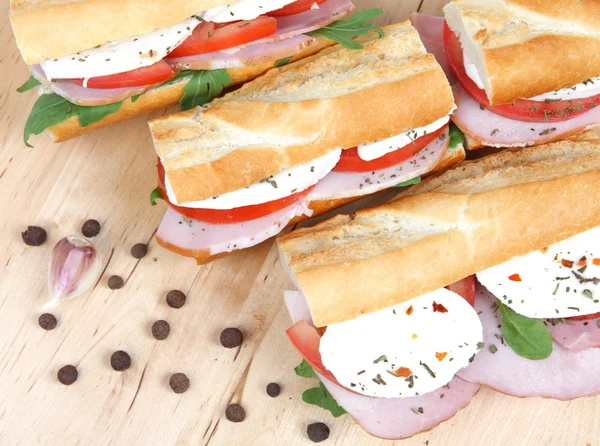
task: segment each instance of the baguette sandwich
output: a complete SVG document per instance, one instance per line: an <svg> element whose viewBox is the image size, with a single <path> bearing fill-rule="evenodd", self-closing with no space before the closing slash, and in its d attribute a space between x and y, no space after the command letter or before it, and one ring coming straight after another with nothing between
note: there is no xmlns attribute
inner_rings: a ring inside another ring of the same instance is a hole
<svg viewBox="0 0 600 446"><path fill-rule="evenodd" d="M562 141L519 150L514 149L462 163L402 192L393 202L352 215L341 215L310 228L296 230L278 239L281 257L300 291L286 293L285 299L295 324L286 333L305 360L300 370L312 367L331 397L371 434L385 438L404 438L433 427L463 408L482 384L516 396L540 396L565 400L600 393L600 246L600 141Z"/></svg>
<svg viewBox="0 0 600 446"><path fill-rule="evenodd" d="M157 232L157 241L165 247L203 263L233 251L253 246L277 234L290 223L325 212L376 192L409 182L416 182L420 176L462 160L465 154L459 139L449 136L449 116L455 107L450 87L441 69L432 55L426 53L415 29L406 22L385 27L381 34L375 31L359 40L364 49L358 52L338 45L297 62L275 69L204 107L153 120L149 124L159 161L159 187L155 193L168 201L169 208Z"/></svg>
<svg viewBox="0 0 600 446"><path fill-rule="evenodd" d="M184 110L203 104L221 93L224 88L240 84L259 76L271 68L313 54L339 40L354 48L352 37L366 34L375 25L367 23L381 13L378 9L356 12L351 0L201 0L140 3L132 0L86 0L75 2L64 0L43 3L11 0L10 18L17 44L32 76L18 91L22 92L38 87L40 95L26 124L24 139L27 145L30 136L48 130L54 141L61 141L106 125L126 120L179 102ZM65 34L65 22L69 32Z"/></svg>
<svg viewBox="0 0 600 446"><path fill-rule="evenodd" d="M559 140L597 126L600 122L600 70L600 26L599 3L593 0L566 0L558 2L551 0L455 0L444 6L445 22L443 38L449 66L457 82L453 89L458 108L452 119L468 137L468 148L473 149L485 146L502 147L522 147Z"/></svg>

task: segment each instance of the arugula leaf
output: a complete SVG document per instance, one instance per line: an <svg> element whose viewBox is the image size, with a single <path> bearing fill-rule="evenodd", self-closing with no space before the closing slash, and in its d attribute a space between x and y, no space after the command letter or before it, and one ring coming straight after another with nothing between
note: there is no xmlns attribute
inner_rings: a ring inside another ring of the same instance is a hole
<svg viewBox="0 0 600 446"><path fill-rule="evenodd" d="M319 386L305 390L302 395L302 400L309 404L315 405L329 411L334 417L338 417L346 413L346 412L337 402L319 379ZM303 359L301 363L294 370L297 375L307 378L314 378L318 380L318 377L310 365Z"/></svg>
<svg viewBox="0 0 600 446"><path fill-rule="evenodd" d="M180 100L181 109L186 110L203 105L219 95L225 87L233 83L231 78L226 69L221 69L217 70L193 71L190 79L184 88L182 97Z"/></svg>
<svg viewBox="0 0 600 446"><path fill-rule="evenodd" d="M450 139L449 146L450 148L454 148L458 146L460 144L464 145L464 135L460 129L451 121L450 124L450 131L449 129Z"/></svg>
<svg viewBox="0 0 600 446"><path fill-rule="evenodd" d="M418 184L421 182L421 178L422 177L418 176L414 178L398 184L393 187L399 187L397 188Z"/></svg>
<svg viewBox="0 0 600 446"><path fill-rule="evenodd" d="M150 202L151 206L156 206L157 204L156 200L160 199L163 200L164 200L160 191L159 187L156 187L151 193L150 198Z"/></svg>
<svg viewBox="0 0 600 446"><path fill-rule="evenodd" d="M275 67L280 67L285 65L289 63L293 57L294 56L291 56L277 60L276 64L275 62Z"/></svg>
<svg viewBox="0 0 600 446"><path fill-rule="evenodd" d="M315 405L329 411L336 418L342 415L346 414L346 412L337 402L325 387L322 382L319 381L319 386L305 390L302 395L302 400L309 404Z"/></svg>
<svg viewBox="0 0 600 446"><path fill-rule="evenodd" d="M27 147L32 147L28 142L31 135L38 135L48 128L61 123L74 116L78 116L80 124L83 127L96 122L108 115L115 112L120 108L122 101L117 103L99 106L94 106L88 107L75 105L58 95L54 94L45 94L40 96L34 105L25 126L24 133L24 141Z"/></svg>
<svg viewBox="0 0 600 446"><path fill-rule="evenodd" d="M312 35L321 35L331 40L335 41L348 48L358 50L363 49L363 45L353 40L354 37L366 35L372 30L376 30L381 38L384 34L381 28L374 24L369 22L383 13L383 10L379 8L374 8L355 12L349 19L336 21L322 28L308 33Z"/></svg>
<svg viewBox="0 0 600 446"><path fill-rule="evenodd" d="M36 79L32 76L30 76L30 78L18 88L16 90L17 92L22 93L30 90L42 84Z"/></svg>
<svg viewBox="0 0 600 446"><path fill-rule="evenodd" d="M309 365L305 359L303 359L301 363L294 369L296 374L299 376L307 378L318 378L311 366Z"/></svg>
<svg viewBox="0 0 600 446"><path fill-rule="evenodd" d="M502 315L502 329L505 341L517 354L528 359L539 360L547 358L552 352L553 346L550 332L541 319L532 319L517 313L498 300L498 304Z"/></svg>

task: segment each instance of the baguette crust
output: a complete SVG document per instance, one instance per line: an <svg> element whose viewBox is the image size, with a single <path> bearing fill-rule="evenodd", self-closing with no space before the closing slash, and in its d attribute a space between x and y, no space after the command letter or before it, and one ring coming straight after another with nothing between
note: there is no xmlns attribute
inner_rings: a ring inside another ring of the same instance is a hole
<svg viewBox="0 0 600 446"><path fill-rule="evenodd" d="M432 55L426 53L416 31L408 22L385 27L385 37L380 39L375 32L361 40L366 49L360 51L350 50L337 45L323 51L319 54L271 71L261 78L214 102L206 109L201 108L149 121L156 150L164 166L174 193L180 203L204 199L246 187L286 168L313 160L338 147L349 148L365 142L391 137L409 129L424 126L450 113L454 106L452 93L443 72Z"/></svg>
<svg viewBox="0 0 600 446"><path fill-rule="evenodd" d="M476 65L483 80L490 103L494 105L512 102L518 98L529 98L558 89L570 87L600 74L600 16L598 12L598 2L594 0L568 1L557 2L549 0L455 0L444 7L446 19L451 29L459 35L462 45Z"/></svg>
<svg viewBox="0 0 600 446"><path fill-rule="evenodd" d="M289 222L285 227L290 227L304 220L322 215L329 212L358 200L366 198L368 196L353 197L329 200L318 200L310 202L309 207L313 212L312 217L302 216L296 217ZM226 253L222 253L211 255L209 250L188 250L172 245L156 236L158 244L171 251L183 256L194 258L198 264L205 264L232 254L240 250L236 250ZM462 145L453 148L449 148L436 168L427 175L432 174L443 168L444 169L465 159L465 151Z"/></svg>
<svg viewBox="0 0 600 446"><path fill-rule="evenodd" d="M177 104L183 93L186 81L150 90L139 97L133 104L130 99L126 99L118 111L109 115L97 122L85 127L81 127L77 115L48 129L53 141L60 142L95 130L106 126L138 117L169 106ZM232 86L239 85L259 77L275 66L276 62L265 62L252 66L231 68L227 70L232 79ZM290 60L293 62L315 54L322 50L337 43L319 35L314 43L305 48Z"/></svg>
<svg viewBox="0 0 600 446"><path fill-rule="evenodd" d="M442 174L429 179L403 193L401 198L386 205L360 212L353 217L339 216L312 228L299 230L278 239L283 257L308 300L314 322L319 327L352 319L360 315L380 310L445 286L472 274L600 225L600 142L563 142L514 151L507 151L457 166Z"/></svg>
<svg viewBox="0 0 600 446"><path fill-rule="evenodd" d="M169 0L168 4L161 0L10 0L10 18L17 44L26 63L30 65L39 63L46 59L57 58L68 55L109 42L148 33L156 29L175 25L196 14L214 7L229 4L231 0Z"/></svg>

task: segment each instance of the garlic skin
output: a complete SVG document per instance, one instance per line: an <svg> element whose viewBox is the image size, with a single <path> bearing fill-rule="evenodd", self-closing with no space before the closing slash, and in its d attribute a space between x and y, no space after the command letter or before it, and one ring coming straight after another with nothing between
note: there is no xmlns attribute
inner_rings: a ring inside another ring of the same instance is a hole
<svg viewBox="0 0 600 446"><path fill-rule="evenodd" d="M69 236L60 240L53 249L48 270L48 288L50 299L44 306L44 310L56 307L64 301L83 294L87 291L97 282L102 271L102 262L100 254L97 249L91 242L84 238L76 236Z"/></svg>

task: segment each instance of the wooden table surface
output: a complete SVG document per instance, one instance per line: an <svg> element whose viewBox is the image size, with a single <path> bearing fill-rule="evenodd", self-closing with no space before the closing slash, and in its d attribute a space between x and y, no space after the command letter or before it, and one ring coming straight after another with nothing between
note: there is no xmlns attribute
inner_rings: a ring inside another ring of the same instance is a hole
<svg viewBox="0 0 600 446"><path fill-rule="evenodd" d="M15 45L8 20L8 1L3 1L0 36L0 72L3 80L0 108L0 445L138 444L143 445L307 445L306 427L310 422L323 421L331 427L331 438L324 444L353 445L395 444L367 436L347 415L335 420L329 413L301 401L301 392L315 383L295 375L293 369L301 360L283 332L291 324L282 301L282 291L292 286L281 268L272 241L203 267L160 248L152 238L166 206L149 207L148 198L156 183L155 157L145 119L139 119L56 145L44 135L32 138L35 148L25 148L21 132L36 95L32 92L19 94L14 90L29 76ZM600 440L600 397L561 402L536 398L517 399L483 388L464 411L430 432L396 443L403 445L511 445L522 444L587 445ZM78 234L82 223L90 217L102 222L102 232L95 240L109 264L99 285L89 295L66 302L54 311L60 321L56 330L45 332L36 321L46 297L46 270L53 243L70 234ZM357 7L386 7L385 23L403 20L414 10L440 15L444 0L356 0ZM241 350L224 350L218 340L220 331L229 325L242 328L246 339ZM33 223L48 229L49 239L42 247L27 247L21 240L20 232ZM131 353L132 367L124 373L113 372L108 361L112 352L121 349ZM188 392L178 396L168 387L168 377L175 372L185 372L192 382ZM80 374L75 384L67 388L56 381L57 370L65 364L76 364ZM248 414L244 423L233 424L223 416L229 402L241 402ZM167 341L155 341L149 330L153 320L166 319L173 329ZM168 289L181 289L189 296L185 306L175 311L164 302ZM149 255L138 262L128 254L132 244L149 241ZM115 273L127 279L125 287L114 292L107 287L107 278ZM282 395L273 399L266 395L264 386L273 381L282 384Z"/></svg>

